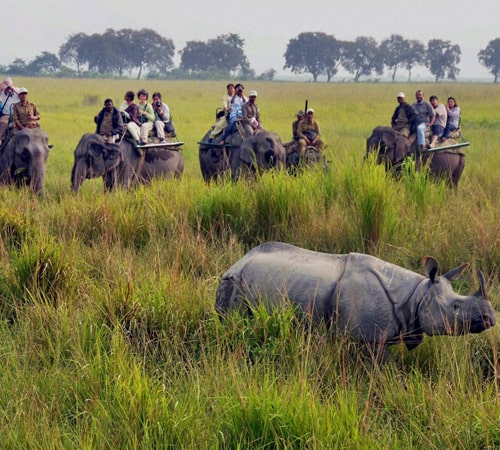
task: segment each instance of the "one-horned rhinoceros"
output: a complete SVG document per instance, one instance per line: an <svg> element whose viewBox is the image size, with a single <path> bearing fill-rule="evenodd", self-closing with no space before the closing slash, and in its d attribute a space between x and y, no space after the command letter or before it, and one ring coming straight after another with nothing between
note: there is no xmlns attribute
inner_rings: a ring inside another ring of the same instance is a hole
<svg viewBox="0 0 500 450"><path fill-rule="evenodd" d="M438 277L438 262L432 257L424 258L424 276L369 255L354 253L336 255L317 252L278 242L269 242L253 249L224 273L216 294L216 311L222 315L233 309L247 311L261 300L269 308L286 299L312 317L314 321L323 321L337 331L345 333L357 341L380 351L390 344L404 341L408 349L413 349L422 342L424 333L428 335L456 335L482 332L495 324L494 310L486 298L483 275L479 272L480 287L476 295L462 296L454 292L450 281L456 279L469 264L464 264Z"/></svg>

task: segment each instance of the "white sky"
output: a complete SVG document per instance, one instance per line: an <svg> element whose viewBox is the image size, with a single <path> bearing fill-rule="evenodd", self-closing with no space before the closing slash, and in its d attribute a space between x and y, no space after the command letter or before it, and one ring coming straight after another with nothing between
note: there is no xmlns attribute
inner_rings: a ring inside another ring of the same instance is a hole
<svg viewBox="0 0 500 450"><path fill-rule="evenodd" d="M462 53L459 78L482 77L492 78L477 60L477 53L488 45L489 41L500 36L500 0L339 0L246 0L162 0L156 1L134 0L16 0L8 3L7 20L1 20L2 40L0 47L0 64L9 65L17 56L28 62L43 51L48 51L56 54L69 35L80 32L88 34L102 33L109 28L116 30L123 28L150 28L174 42L176 54L190 40L206 41L226 33L236 33L245 41L244 50L253 69L259 74L272 68L282 74L285 61L283 57L289 40L304 32L324 32L342 40L353 40L359 36L371 36L379 42L393 34L399 34L408 39L417 39L425 44L432 38L447 40L460 46ZM406 74L398 71L398 80L405 81ZM0 0L4 15L7 0ZM180 59L177 54L174 60L177 67ZM422 69L423 76L429 76L427 69Z"/></svg>

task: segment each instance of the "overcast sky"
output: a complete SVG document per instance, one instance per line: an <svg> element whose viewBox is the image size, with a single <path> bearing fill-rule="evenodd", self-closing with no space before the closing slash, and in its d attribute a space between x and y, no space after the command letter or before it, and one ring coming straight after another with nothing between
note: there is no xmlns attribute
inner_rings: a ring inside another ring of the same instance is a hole
<svg viewBox="0 0 500 450"><path fill-rule="evenodd" d="M244 50L253 69L259 74L271 68L283 73L284 55L288 42L302 32L323 32L333 35L340 40L352 40L360 36L371 36L379 42L393 34L399 34L408 39L417 39L426 44L432 38L447 40L460 46L462 53L459 78L492 77L477 61L477 53L488 45L489 41L500 36L500 0L343 0L249 0L242 2L235 0L164 0L156 1L134 0L15 0L9 3L7 11L3 6L2 39L0 50L0 64L9 65L17 56L28 62L45 50L56 54L69 35L80 32L88 34L102 33L109 28L116 30L123 28L150 28L174 42L176 54L175 63L179 63L178 51L190 40L206 41L222 34L236 33L245 41ZM398 78L406 79L399 71ZM429 75L425 68L421 73Z"/></svg>

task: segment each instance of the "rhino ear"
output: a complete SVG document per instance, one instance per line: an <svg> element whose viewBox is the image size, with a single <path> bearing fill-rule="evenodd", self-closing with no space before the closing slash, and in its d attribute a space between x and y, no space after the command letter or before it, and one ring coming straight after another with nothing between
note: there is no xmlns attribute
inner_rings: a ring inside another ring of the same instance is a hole
<svg viewBox="0 0 500 450"><path fill-rule="evenodd" d="M462 273L465 269L469 267L469 263L465 263L456 268L451 270L443 275L446 278L451 281L457 279Z"/></svg>
<svg viewBox="0 0 500 450"><path fill-rule="evenodd" d="M423 260L424 272L427 277L433 282L435 281L437 273L438 273L439 265L438 261L434 258L430 256L426 256Z"/></svg>

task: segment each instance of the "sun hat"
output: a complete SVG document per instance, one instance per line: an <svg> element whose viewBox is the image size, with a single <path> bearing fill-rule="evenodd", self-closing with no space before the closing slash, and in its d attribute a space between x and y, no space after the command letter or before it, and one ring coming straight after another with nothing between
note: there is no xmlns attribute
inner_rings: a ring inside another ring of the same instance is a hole
<svg viewBox="0 0 500 450"><path fill-rule="evenodd" d="M250 90L249 97L255 96L256 98L257 94L257 91L253 90L251 92Z"/></svg>
<svg viewBox="0 0 500 450"><path fill-rule="evenodd" d="M28 93L28 90L26 88L22 87L20 89L19 87L17 94L18 92L18 95L25 93Z"/></svg>
<svg viewBox="0 0 500 450"><path fill-rule="evenodd" d="M307 113L314 113L315 112L313 108L309 108L307 111Z"/></svg>
<svg viewBox="0 0 500 450"><path fill-rule="evenodd" d="M397 92L397 97L405 98L405 94L403 92L399 92L398 94Z"/></svg>

